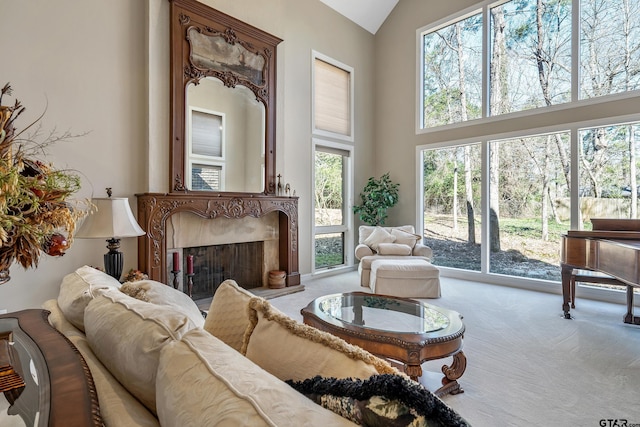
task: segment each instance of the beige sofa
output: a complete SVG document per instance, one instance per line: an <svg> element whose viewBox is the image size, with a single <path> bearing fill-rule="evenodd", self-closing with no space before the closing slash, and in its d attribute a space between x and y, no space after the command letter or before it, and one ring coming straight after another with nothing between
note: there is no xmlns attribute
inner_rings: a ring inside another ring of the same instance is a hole
<svg viewBox="0 0 640 427"><path fill-rule="evenodd" d="M319 398L326 395L310 389L309 379L330 379L339 383L353 381L368 384L381 379L399 381L412 393L418 393L426 403L410 409L417 420L440 419L447 424L466 425L465 421L440 400L396 370L388 362L331 335L294 321L271 306L268 301L254 296L230 280L223 283L215 294L206 321L190 297L168 286L149 280L123 284L95 269L85 266L66 276L63 280L58 298L46 302L43 307L51 312L48 321L74 344L85 359L94 379L103 420L107 426L289 426L312 425L340 426L353 425L368 407L360 405L362 398L344 396L339 399L350 399L352 411L344 412L344 401L334 407Z"/></svg>
<svg viewBox="0 0 640 427"><path fill-rule="evenodd" d="M359 226L359 243L355 249L355 255L359 262L358 270L360 275L361 286L371 288L374 293L393 295L402 297L433 298L440 297L439 269L431 264L432 249L420 243L422 237L416 234L413 226L409 225L394 227L366 226Z"/></svg>

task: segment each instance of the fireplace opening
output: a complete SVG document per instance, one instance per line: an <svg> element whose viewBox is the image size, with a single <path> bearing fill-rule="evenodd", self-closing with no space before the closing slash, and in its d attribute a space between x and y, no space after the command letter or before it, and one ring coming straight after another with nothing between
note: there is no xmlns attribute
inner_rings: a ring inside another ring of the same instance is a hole
<svg viewBox="0 0 640 427"><path fill-rule="evenodd" d="M189 254L193 256L193 276L192 299L197 300L212 297L219 285L225 280L230 279L235 280L242 288L249 289L263 286L264 268L264 241L259 241L183 248L184 260Z"/></svg>

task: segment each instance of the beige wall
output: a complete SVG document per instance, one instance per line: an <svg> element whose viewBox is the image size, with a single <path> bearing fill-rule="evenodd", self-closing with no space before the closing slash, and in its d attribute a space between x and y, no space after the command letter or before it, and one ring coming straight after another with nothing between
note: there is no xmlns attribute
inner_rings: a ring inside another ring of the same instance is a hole
<svg viewBox="0 0 640 427"><path fill-rule="evenodd" d="M46 108L44 128L90 133L75 141L58 144L50 148L48 157L56 166L77 169L85 176L81 197L104 196L104 187L113 187L115 196L128 197L136 212L135 193L168 191L168 143L169 123L168 18L169 2L165 0L121 0L99 1L63 0L3 1L0 15L2 66L2 77L13 84L15 95L29 108L18 123L24 126ZM311 272L311 192L310 77L312 48L355 68L356 117L355 140L357 188L374 172L373 161L374 49L374 37L317 0L206 0L207 4L284 39L278 49L277 136L277 169L300 197L299 225L300 273ZM24 270L16 264L11 269L12 281L0 286L0 308L12 311L30 307L39 307L42 302L57 295L60 282L64 275L85 264L101 266L106 242L78 239L63 258L43 257L37 269ZM125 257L125 270L137 266L136 239L124 239L122 247Z"/></svg>
<svg viewBox="0 0 640 427"><path fill-rule="evenodd" d="M391 209L389 223L410 223L416 225L416 211L419 205L416 199L417 184L416 175L416 147L446 141L461 140L508 132L520 129L530 129L626 115L640 113L640 97L570 110L550 112L520 118L496 120L479 125L470 124L445 131L416 134L416 31L430 23L437 22L478 3L474 0L438 1L402 0L397 5L376 35L375 47L376 91L375 129L376 140L375 171L377 175L390 171L391 178L400 183L400 196L398 206Z"/></svg>
<svg viewBox="0 0 640 427"><path fill-rule="evenodd" d="M75 140L50 146L48 158L56 167L76 169L83 177L82 197L106 197L104 187L113 187L114 196L129 197L135 212L135 199L132 195L145 189L144 174L146 159L145 124L145 7L142 1L121 0L90 2L75 0L33 0L29 1L3 1L0 10L0 25L2 36L0 44L2 85L10 81L14 90L14 97L3 99L3 105L17 97L28 109L18 120L17 126L22 129L46 110L43 120L43 138L51 130L88 134ZM102 254L107 252L105 241L78 240L65 256L54 258L43 255L37 269L24 270L17 264L11 268L12 281L0 286L0 309L14 310L39 306L41 302L57 295L59 283L65 274L84 264L103 265ZM136 240L128 239L122 243L128 268L136 264Z"/></svg>

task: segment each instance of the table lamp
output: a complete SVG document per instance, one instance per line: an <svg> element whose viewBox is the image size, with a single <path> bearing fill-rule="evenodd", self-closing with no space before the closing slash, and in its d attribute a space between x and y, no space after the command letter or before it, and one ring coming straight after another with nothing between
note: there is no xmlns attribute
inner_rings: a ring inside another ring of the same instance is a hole
<svg viewBox="0 0 640 427"><path fill-rule="evenodd" d="M104 238L108 243L107 247L110 251L104 255L104 262L105 272L119 281L123 268L123 253L118 250L120 246L120 239L127 237L137 237L145 234L144 230L140 227L133 215L127 198L111 198L111 188L106 188L107 192L108 198L93 198L92 201L96 208L95 212L88 216L75 236L79 238Z"/></svg>

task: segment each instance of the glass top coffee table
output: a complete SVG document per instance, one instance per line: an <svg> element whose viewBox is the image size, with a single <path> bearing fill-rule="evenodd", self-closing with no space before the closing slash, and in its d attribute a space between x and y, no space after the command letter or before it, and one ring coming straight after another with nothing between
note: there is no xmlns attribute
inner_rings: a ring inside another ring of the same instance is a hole
<svg viewBox="0 0 640 427"><path fill-rule="evenodd" d="M413 379L420 382L423 375L422 362L453 356L453 361L450 366L444 365L442 371L444 375L441 387L433 392L438 396L461 393L463 390L457 381L466 370L466 358L462 350L462 344L465 328L459 313L415 300L360 292L325 295L314 300L301 310L304 323L337 336L374 354L401 363L405 373Z"/></svg>

